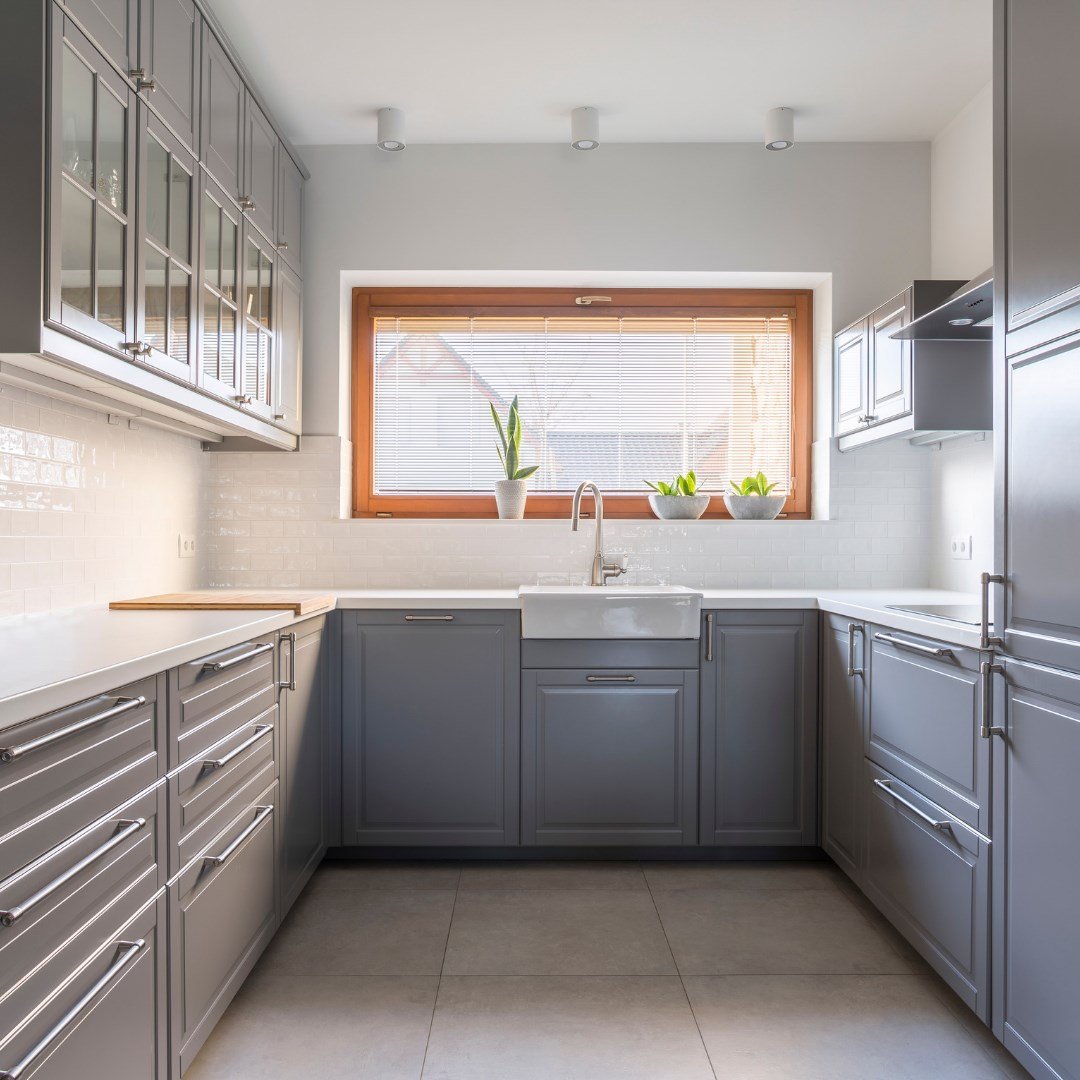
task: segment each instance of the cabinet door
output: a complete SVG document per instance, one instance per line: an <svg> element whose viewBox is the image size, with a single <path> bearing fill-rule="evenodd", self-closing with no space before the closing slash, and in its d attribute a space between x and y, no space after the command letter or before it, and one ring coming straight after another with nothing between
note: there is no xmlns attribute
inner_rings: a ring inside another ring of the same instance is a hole
<svg viewBox="0 0 1080 1080"><path fill-rule="evenodd" d="M633 670L530 670L523 673L522 761L522 842L527 845L679 845L696 843L697 688L695 671Z"/></svg>
<svg viewBox="0 0 1080 1080"><path fill-rule="evenodd" d="M293 432L299 434L301 427L302 325L302 281L284 262L279 254L276 267L278 293L277 312L276 375L273 381L274 419Z"/></svg>
<svg viewBox="0 0 1080 1080"><path fill-rule="evenodd" d="M813 845L817 843L817 620L815 612L754 612L710 612L714 625L705 634L706 653L701 673L701 843L722 845Z"/></svg>
<svg viewBox="0 0 1080 1080"><path fill-rule="evenodd" d="M138 0L65 0L66 5L85 33L91 37L103 54L118 68L125 73L136 67L138 15Z"/></svg>
<svg viewBox="0 0 1080 1080"><path fill-rule="evenodd" d="M281 800L284 812L281 828L281 871L282 916L288 910L323 857L327 845L329 681L325 617L295 627L287 647L288 675L282 680L292 685L283 691L283 722L282 759L280 764Z"/></svg>
<svg viewBox="0 0 1080 1080"><path fill-rule="evenodd" d="M867 320L862 320L836 335L834 347L834 434L839 436L862 428L869 411L869 332Z"/></svg>
<svg viewBox="0 0 1080 1080"><path fill-rule="evenodd" d="M242 217L238 206L204 170L200 170L201 188L199 263L200 300L198 309L200 386L226 399L234 400L238 394L241 321L239 304Z"/></svg>
<svg viewBox="0 0 1080 1080"><path fill-rule="evenodd" d="M890 335L909 323L911 315L911 291L906 290L869 316L871 373L869 414L873 425L911 413L912 346L910 342L893 340Z"/></svg>
<svg viewBox="0 0 1080 1080"><path fill-rule="evenodd" d="M193 373L197 294L193 278L197 246L197 166L193 156L172 133L145 105L140 104L139 191L137 222L136 337L152 350L143 359L176 377L192 381Z"/></svg>
<svg viewBox="0 0 1080 1080"><path fill-rule="evenodd" d="M268 240L275 238L278 138L272 126L249 92L245 91L244 132L244 189L240 201L246 215Z"/></svg>
<svg viewBox="0 0 1080 1080"><path fill-rule="evenodd" d="M141 24L140 67L146 77L153 80L154 90L145 94L145 100L161 116L185 147L196 153L199 149L199 125L202 19L192 0L141 0Z"/></svg>
<svg viewBox="0 0 1080 1080"><path fill-rule="evenodd" d="M997 679L999 705L1004 698L1004 739L994 739L994 887L993 908L994 1030L1010 1052L1037 1078L1080 1077L1080 1027L1076 1022L1076 1004L1080 999L1080 937L1077 933L1075 901L1080 892L1080 839L1075 790L1080 768L1080 677L1007 660L1005 677Z"/></svg>
<svg viewBox="0 0 1080 1080"><path fill-rule="evenodd" d="M49 312L52 322L129 357L139 354L134 343L133 219L135 172L135 98L130 88L67 17L55 9L52 21L50 223L49 246Z"/></svg>
<svg viewBox="0 0 1080 1080"><path fill-rule="evenodd" d="M866 624L826 615L823 620L821 677L822 733L822 847L849 876L858 880L862 865L863 799L863 737L867 680L866 663Z"/></svg>
<svg viewBox="0 0 1080 1080"><path fill-rule="evenodd" d="M233 200L241 196L243 157L243 110L245 91L240 75L216 38L204 24L202 43L201 160L213 177Z"/></svg>
<svg viewBox="0 0 1080 1080"><path fill-rule="evenodd" d="M241 354L242 358L239 401L245 409L265 419L271 419L274 411L274 377L276 372L277 324L275 277L275 259L272 245L251 223L245 215L241 232Z"/></svg>
<svg viewBox="0 0 1080 1080"><path fill-rule="evenodd" d="M342 844L349 845L504 845L518 842L519 701L520 645L518 612L442 611L344 613L342 646L343 804Z"/></svg>
<svg viewBox="0 0 1080 1080"><path fill-rule="evenodd" d="M299 273L302 265L302 218L303 174L288 152L283 147L279 147L279 167L278 198L279 210L276 240L279 254Z"/></svg>

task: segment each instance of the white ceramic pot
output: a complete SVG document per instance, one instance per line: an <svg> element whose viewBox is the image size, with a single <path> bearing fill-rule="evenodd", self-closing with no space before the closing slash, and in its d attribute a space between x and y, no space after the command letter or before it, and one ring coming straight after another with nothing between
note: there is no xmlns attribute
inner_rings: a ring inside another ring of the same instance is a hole
<svg viewBox="0 0 1080 1080"><path fill-rule="evenodd" d="M781 511L786 500L786 495L740 495L733 492L725 492L724 501L732 518L740 520L771 520L776 518Z"/></svg>
<svg viewBox="0 0 1080 1080"><path fill-rule="evenodd" d="M702 516L709 504L711 496L706 494L686 495L664 495L657 493L650 493L648 499L655 516L663 520L696 520Z"/></svg>
<svg viewBox="0 0 1080 1080"><path fill-rule="evenodd" d="M523 479L519 480L502 479L495 482L495 495L500 519L520 519L524 517L527 495L527 481Z"/></svg>

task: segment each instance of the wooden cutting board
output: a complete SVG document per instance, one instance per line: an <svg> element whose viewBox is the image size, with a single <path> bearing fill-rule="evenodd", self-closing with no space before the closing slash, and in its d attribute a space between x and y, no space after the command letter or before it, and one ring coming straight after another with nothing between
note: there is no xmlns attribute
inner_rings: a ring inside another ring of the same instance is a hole
<svg viewBox="0 0 1080 1080"><path fill-rule="evenodd" d="M291 610L297 617L333 607L334 601L331 595L290 591L273 591L213 589L151 596L111 602L109 608L116 610Z"/></svg>

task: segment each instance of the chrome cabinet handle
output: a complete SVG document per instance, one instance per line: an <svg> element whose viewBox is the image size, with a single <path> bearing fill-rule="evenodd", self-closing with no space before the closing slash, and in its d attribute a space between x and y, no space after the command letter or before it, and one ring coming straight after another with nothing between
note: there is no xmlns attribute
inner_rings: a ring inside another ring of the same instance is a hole
<svg viewBox="0 0 1080 1080"><path fill-rule="evenodd" d="M119 348L123 351L129 352L135 356L149 356L153 351L153 346L143 341L136 341L132 342L122 342Z"/></svg>
<svg viewBox="0 0 1080 1080"><path fill-rule="evenodd" d="M890 787L890 782L874 778L873 783L888 794L891 798L908 809L927 824L936 830L941 831L951 832L953 828L952 822L948 820L938 821L928 815L917 806L904 798Z"/></svg>
<svg viewBox="0 0 1080 1080"><path fill-rule="evenodd" d="M981 691L982 698L981 709L980 737L988 740L993 734L1003 738L1007 735L1003 726L994 726L992 722L993 712L993 674L1006 674L1004 666L987 661L980 663Z"/></svg>
<svg viewBox="0 0 1080 1080"><path fill-rule="evenodd" d="M140 68L129 71L129 77L135 84L137 92L147 91L152 92L156 91L156 80L151 76L149 76L145 70Z"/></svg>
<svg viewBox="0 0 1080 1080"><path fill-rule="evenodd" d="M225 863L268 817L273 813L274 807L270 805L256 807L257 812L253 821L238 834L222 852L217 855L203 857L203 863L220 866Z"/></svg>
<svg viewBox="0 0 1080 1080"><path fill-rule="evenodd" d="M147 946L144 938L133 941L119 941L115 944L121 950L111 966L90 988L28 1052L12 1069L0 1070L0 1080L18 1080L33 1064L78 1018L105 990L139 954Z"/></svg>
<svg viewBox="0 0 1080 1080"><path fill-rule="evenodd" d="M285 252L289 250L289 246L288 242L283 241L276 244L276 250L279 252Z"/></svg>
<svg viewBox="0 0 1080 1080"><path fill-rule="evenodd" d="M855 637L856 633L861 635L865 632L862 624L849 623L847 628L848 638L848 661L846 671L847 677L864 676L865 672L863 668L855 666Z"/></svg>
<svg viewBox="0 0 1080 1080"><path fill-rule="evenodd" d="M406 614L404 618L406 622L414 622L433 621L450 622L454 621L455 616L451 614L439 615L420 615Z"/></svg>
<svg viewBox="0 0 1080 1080"><path fill-rule="evenodd" d="M248 405L253 403L253 399L251 395L241 394L233 397L234 402L239 405Z"/></svg>
<svg viewBox="0 0 1080 1080"><path fill-rule="evenodd" d="M707 662L713 660L714 656L714 613L708 612L705 617L706 631L705 654L704 658Z"/></svg>
<svg viewBox="0 0 1080 1080"><path fill-rule="evenodd" d="M858 422L866 424L873 422L877 419L876 415L870 414L866 414L858 417Z"/></svg>
<svg viewBox="0 0 1080 1080"><path fill-rule="evenodd" d="M953 649L943 647L929 646L896 637L891 635L875 633L874 640L889 644L899 648L904 649L924 655L939 657L949 656L953 655Z"/></svg>
<svg viewBox="0 0 1080 1080"><path fill-rule="evenodd" d="M204 661L201 669L217 672L229 669L243 662L275 649L275 645L271 643L262 643L251 650L232 658L222 661Z"/></svg>
<svg viewBox="0 0 1080 1080"><path fill-rule="evenodd" d="M95 862L123 843L127 839L146 826L146 818L117 820L118 830L105 842L26 899L6 910L0 910L0 926L9 927L13 925L23 916Z"/></svg>
<svg viewBox="0 0 1080 1080"><path fill-rule="evenodd" d="M248 738L223 757L216 759L204 759L203 766L208 769L220 769L236 758L246 750L255 744L267 734L273 731L273 725L256 725L255 733Z"/></svg>
<svg viewBox="0 0 1080 1080"><path fill-rule="evenodd" d="M1004 644L1003 638L990 635L989 591L991 584L1005 584L1005 579L1003 575L993 574L983 572L980 577L981 606L980 627L980 649L989 650Z"/></svg>
<svg viewBox="0 0 1080 1080"><path fill-rule="evenodd" d="M115 705L105 711L54 731L37 739L18 745L0 748L0 763L9 763L30 753L48 746L103 722L144 706L147 702L143 695L132 698L117 698Z"/></svg>
<svg viewBox="0 0 1080 1080"><path fill-rule="evenodd" d="M277 685L279 689L286 689L292 691L296 691L296 646L297 636L295 632L288 632L281 635L279 640L283 643L289 641L289 676L288 680L279 680Z"/></svg>
<svg viewBox="0 0 1080 1080"><path fill-rule="evenodd" d="M256 208L256 204L253 198L247 195L244 195L239 200L239 207L245 212L254 212Z"/></svg>
<svg viewBox="0 0 1080 1080"><path fill-rule="evenodd" d="M592 683L636 683L636 678L633 674L617 675L595 675L591 674L586 676L586 681Z"/></svg>

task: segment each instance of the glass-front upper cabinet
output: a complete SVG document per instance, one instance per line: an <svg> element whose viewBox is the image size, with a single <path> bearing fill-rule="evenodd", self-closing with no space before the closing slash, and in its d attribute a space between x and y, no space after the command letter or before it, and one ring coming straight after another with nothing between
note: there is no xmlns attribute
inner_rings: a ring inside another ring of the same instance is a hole
<svg viewBox="0 0 1080 1080"><path fill-rule="evenodd" d="M136 293L137 339L143 344L145 361L187 381L193 379L193 331L196 324L196 298L194 286L194 254L197 250L196 163L189 151L143 104L139 108L141 132L138 215L139 237L137 289Z"/></svg>
<svg viewBox="0 0 1080 1080"><path fill-rule="evenodd" d="M238 398L238 365L240 329L239 304L241 213L238 206L205 171L201 170L202 182L201 205L200 306L200 384L206 389L232 401Z"/></svg>
<svg viewBox="0 0 1080 1080"><path fill-rule="evenodd" d="M243 232L242 285L242 345L243 349L241 389L244 405L261 416L272 419L274 396L273 377L276 322L274 280L274 253L272 245L253 228L247 225Z"/></svg>
<svg viewBox="0 0 1080 1080"><path fill-rule="evenodd" d="M132 211L134 199L134 155L129 153L134 129L134 96L127 83L121 79L73 23L54 9L50 106L53 114L50 171L50 215L54 225L50 233L48 318L72 332L132 357L141 351L134 336L134 305Z"/></svg>

